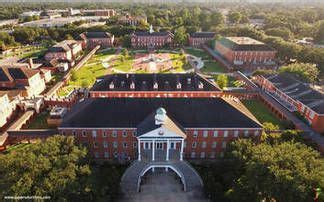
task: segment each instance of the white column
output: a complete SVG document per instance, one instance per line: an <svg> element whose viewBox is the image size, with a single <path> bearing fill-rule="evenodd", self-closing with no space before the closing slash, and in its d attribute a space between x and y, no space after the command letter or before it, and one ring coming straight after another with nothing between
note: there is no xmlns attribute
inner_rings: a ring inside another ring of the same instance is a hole
<svg viewBox="0 0 324 202"><path fill-rule="evenodd" d="M141 161L141 142L139 138L138 141L138 161Z"/></svg>
<svg viewBox="0 0 324 202"><path fill-rule="evenodd" d="M183 161L183 155L184 143L184 139L182 139L181 142L181 146L180 157L180 161Z"/></svg>
<svg viewBox="0 0 324 202"><path fill-rule="evenodd" d="M166 161L169 161L169 154L170 142L168 138L167 142L167 146L166 157Z"/></svg>
<svg viewBox="0 0 324 202"><path fill-rule="evenodd" d="M152 161L155 161L155 140L153 140L152 143Z"/></svg>

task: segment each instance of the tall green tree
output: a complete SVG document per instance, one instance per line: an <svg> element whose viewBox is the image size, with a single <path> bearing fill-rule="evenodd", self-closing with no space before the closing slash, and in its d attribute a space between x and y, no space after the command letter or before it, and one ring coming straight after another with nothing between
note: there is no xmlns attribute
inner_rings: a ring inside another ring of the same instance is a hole
<svg viewBox="0 0 324 202"><path fill-rule="evenodd" d="M217 74L216 81L216 82L221 89L223 89L228 86L228 79L227 75L223 74L219 74L218 76Z"/></svg>
<svg viewBox="0 0 324 202"><path fill-rule="evenodd" d="M235 201L272 201L274 200L279 202L284 201L312 201L315 196L314 189L319 188L324 189L324 162L319 153L303 144L291 142L285 142L274 144L263 143L255 145L249 140L241 139L232 144L231 153L236 160L238 168L242 173L238 179L236 179L230 194L231 199Z"/></svg>
<svg viewBox="0 0 324 202"><path fill-rule="evenodd" d="M59 136L54 136L49 138L44 142L38 142L27 146L16 151L12 151L7 154L0 154L0 199L7 195L14 196L50 196L52 200L56 201L57 200L63 201L74 195L78 195L83 192L84 188L82 183L82 179L90 174L90 170L85 160L87 153L86 149L79 147L75 145L73 137Z"/></svg>
<svg viewBox="0 0 324 202"><path fill-rule="evenodd" d="M187 41L188 35L187 37L186 29L182 26L178 28L177 28L174 33L174 39L175 43L182 46L183 44L184 46Z"/></svg>
<svg viewBox="0 0 324 202"><path fill-rule="evenodd" d="M318 79L319 71L315 65L314 64L306 63L293 63L279 68L279 72L284 73L289 73L293 74L298 77L309 82L314 82Z"/></svg>

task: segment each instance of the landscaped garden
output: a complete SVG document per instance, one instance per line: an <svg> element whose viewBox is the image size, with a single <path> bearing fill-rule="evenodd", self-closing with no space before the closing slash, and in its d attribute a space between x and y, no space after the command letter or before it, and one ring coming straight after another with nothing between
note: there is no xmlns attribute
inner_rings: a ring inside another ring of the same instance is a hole
<svg viewBox="0 0 324 202"><path fill-rule="evenodd" d="M279 128L283 129L287 127L286 126L285 122L276 117L261 101L257 100L246 100L242 101L246 108L248 108L251 113L263 124L267 122L279 126Z"/></svg>

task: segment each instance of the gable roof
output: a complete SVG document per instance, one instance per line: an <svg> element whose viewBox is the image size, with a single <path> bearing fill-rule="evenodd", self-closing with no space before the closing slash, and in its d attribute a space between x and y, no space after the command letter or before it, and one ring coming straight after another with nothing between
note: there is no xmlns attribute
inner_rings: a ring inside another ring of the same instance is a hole
<svg viewBox="0 0 324 202"><path fill-rule="evenodd" d="M169 116L172 116L172 120L176 120L178 124L185 128L262 128L262 126L229 104L221 98L136 98L111 98L107 99L103 98L90 98L75 105L66 117L64 117L61 127L70 128L135 128L146 119L151 119L147 117L161 107L165 108Z"/></svg>
<svg viewBox="0 0 324 202"><path fill-rule="evenodd" d="M28 79L35 75L35 74L40 73L38 72L40 71L31 69L24 67L8 67L10 68L4 67L0 67L0 81L4 81L2 82L9 81L13 81L19 79Z"/></svg>

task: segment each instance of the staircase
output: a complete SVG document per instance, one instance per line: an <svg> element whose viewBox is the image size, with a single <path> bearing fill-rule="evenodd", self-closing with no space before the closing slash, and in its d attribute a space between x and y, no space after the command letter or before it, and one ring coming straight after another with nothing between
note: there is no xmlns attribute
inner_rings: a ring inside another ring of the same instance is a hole
<svg viewBox="0 0 324 202"><path fill-rule="evenodd" d="M125 172L121 180L121 189L124 194L135 193L140 190L141 179L139 178L144 175L147 170L151 167L160 168L164 168L168 167L168 168L177 172L182 181L184 185L184 190L188 192L201 190L203 186L203 182L199 175L195 170L190 164L184 161L154 162L135 161Z"/></svg>

